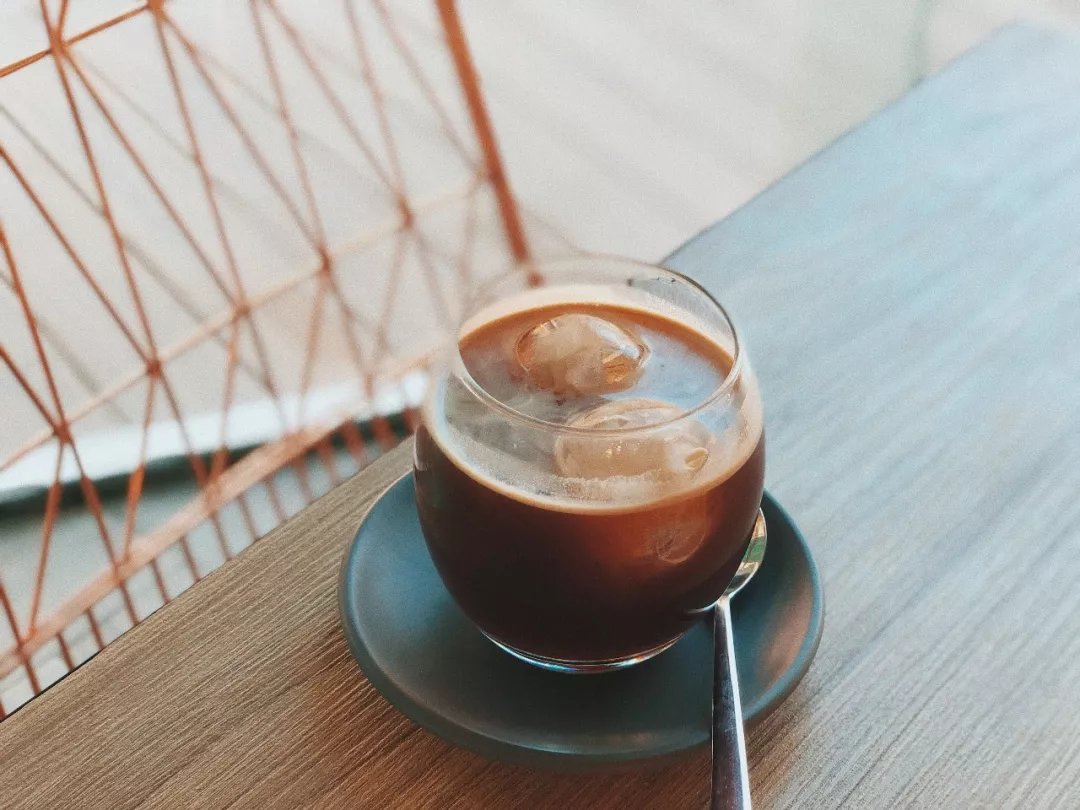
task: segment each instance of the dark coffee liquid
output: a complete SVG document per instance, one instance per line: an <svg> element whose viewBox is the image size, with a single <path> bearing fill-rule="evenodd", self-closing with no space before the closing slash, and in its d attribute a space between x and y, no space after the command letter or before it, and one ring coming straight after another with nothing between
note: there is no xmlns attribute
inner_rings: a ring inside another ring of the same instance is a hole
<svg viewBox="0 0 1080 810"><path fill-rule="evenodd" d="M635 504L578 503L571 499L541 498L470 470L424 426L416 436L416 493L421 522L434 563L455 600L477 625L496 640L532 655L567 661L596 661L636 656L666 644L690 627L697 611L718 599L739 565L760 504L764 470L764 435L759 426L728 467L705 466L689 486L654 490ZM558 311L588 311L610 321L630 325L652 351L645 371L630 389L607 398L647 397L687 408L723 382L732 358L700 333L667 319L627 308L562 306ZM462 338L460 349L467 368L486 390L501 399L523 383L511 351L519 335L553 315L550 310L532 310L487 324Z"/></svg>

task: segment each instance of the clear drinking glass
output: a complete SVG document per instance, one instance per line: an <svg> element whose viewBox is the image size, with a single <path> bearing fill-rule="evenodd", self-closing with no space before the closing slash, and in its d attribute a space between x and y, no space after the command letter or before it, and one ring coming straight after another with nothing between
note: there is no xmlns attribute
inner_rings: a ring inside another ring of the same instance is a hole
<svg viewBox="0 0 1080 810"><path fill-rule="evenodd" d="M415 480L418 511L431 556L452 597L486 636L513 655L543 667L574 672L602 671L643 661L672 645L723 592L742 558L762 498L764 468L764 429L760 394L739 336L723 308L700 285L672 271L623 259L590 257L543 264L504 279L479 293L468 307L456 338L434 375L415 443Z"/></svg>

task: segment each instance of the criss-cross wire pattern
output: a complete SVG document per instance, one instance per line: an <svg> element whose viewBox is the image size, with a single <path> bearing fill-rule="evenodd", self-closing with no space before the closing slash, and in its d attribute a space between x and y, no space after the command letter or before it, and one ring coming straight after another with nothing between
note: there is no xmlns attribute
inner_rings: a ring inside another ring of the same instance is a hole
<svg viewBox="0 0 1080 810"><path fill-rule="evenodd" d="M353 470L411 428L415 373L454 319L464 290L487 277L521 265L529 253L453 1L393 6L386 0L345 0L316 4L278 0L151 0L138 4L26 0L0 13L0 46L18 42L25 53L0 54L0 178L0 605L0 719ZM30 522L38 539L33 550L4 548L10 526ZM181 480L169 498L147 495L158 468Z"/></svg>

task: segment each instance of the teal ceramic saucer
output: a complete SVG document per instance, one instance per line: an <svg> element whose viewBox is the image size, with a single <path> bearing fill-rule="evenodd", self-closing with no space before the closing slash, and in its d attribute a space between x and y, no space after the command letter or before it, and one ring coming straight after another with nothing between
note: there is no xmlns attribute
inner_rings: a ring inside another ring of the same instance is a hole
<svg viewBox="0 0 1080 810"><path fill-rule="evenodd" d="M373 686L404 715L447 741L487 757L529 767L575 770L624 766L666 758L708 744L712 667L710 626L704 621L692 628L676 645L656 658L626 670L599 675L577 676L541 670L511 657L482 636L451 599L434 568L420 531L410 473L388 488L367 513L344 560L340 580L340 613L349 648ZM790 517L767 493L762 503L768 530L767 556L756 576L732 602L736 652L745 721L750 724L764 717L790 693L807 670L817 648L823 624L823 592L809 548Z"/></svg>

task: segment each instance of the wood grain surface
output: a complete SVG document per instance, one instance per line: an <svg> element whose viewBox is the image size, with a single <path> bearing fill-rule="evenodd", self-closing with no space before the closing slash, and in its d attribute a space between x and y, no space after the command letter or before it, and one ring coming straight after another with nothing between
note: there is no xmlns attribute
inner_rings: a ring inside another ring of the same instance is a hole
<svg viewBox="0 0 1080 810"><path fill-rule="evenodd" d="M762 808L1072 808L1080 805L1080 347L1080 42L1032 28L1009 29L830 148L675 254L670 263L701 280L730 308L745 332L766 399L769 438L768 485L799 522L816 553L827 593L826 629L815 663L793 697L749 735L755 806ZM407 722L375 693L348 656L336 617L336 575L345 546L370 499L408 466L406 446L350 480L134 630L0 726L0 803L6 808L695 808L705 806L708 767L700 756L661 770L611 776L555 775L506 767L451 748Z"/></svg>

